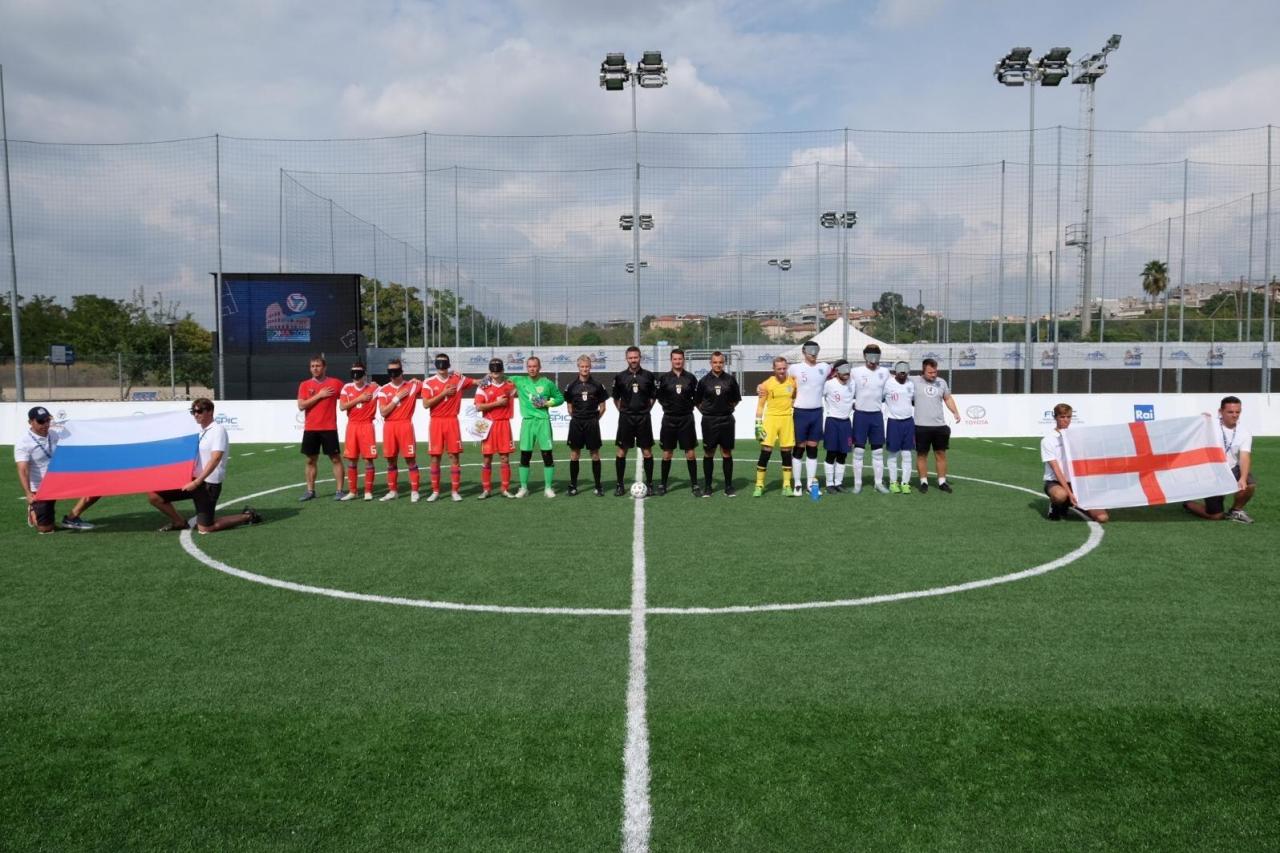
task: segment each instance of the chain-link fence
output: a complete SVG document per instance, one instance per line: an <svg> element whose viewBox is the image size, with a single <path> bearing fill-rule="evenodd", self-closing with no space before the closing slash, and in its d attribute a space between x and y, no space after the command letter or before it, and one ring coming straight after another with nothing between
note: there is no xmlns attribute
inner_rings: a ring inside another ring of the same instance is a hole
<svg viewBox="0 0 1280 853"><path fill-rule="evenodd" d="M1028 324L1038 341L1257 341L1268 354L1276 303L1266 298L1280 222L1275 203L1274 127L1176 133L1096 131L1057 126L1034 131L1035 165L1028 167L1028 131L914 133L852 130L741 134L656 133L510 137L429 134L352 140L264 140L218 136L141 144L75 145L8 140L17 290L25 308L38 297L65 305L85 293L187 313L208 329L216 326L212 275L218 271L359 272L370 280L365 308L369 341L381 346L524 344L622 342L639 318L647 335L722 347L796 338L852 309L868 331L886 340L958 342L1025 339ZM49 336L33 329L23 354L42 359ZM6 295L15 285L5 262L0 277ZM622 226L641 228L636 269L632 233ZM3 340L12 353L6 296ZM1142 275L1153 260L1162 264L1163 276ZM642 222L627 224L637 196Z"/></svg>

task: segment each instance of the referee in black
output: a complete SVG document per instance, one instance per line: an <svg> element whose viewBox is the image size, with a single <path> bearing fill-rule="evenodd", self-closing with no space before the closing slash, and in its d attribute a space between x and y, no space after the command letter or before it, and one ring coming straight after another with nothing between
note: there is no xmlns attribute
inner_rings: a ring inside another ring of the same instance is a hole
<svg viewBox="0 0 1280 853"><path fill-rule="evenodd" d="M695 391L698 383L696 377L684 369L685 355L683 349L675 348L670 353L671 370L661 376L658 380L657 398L663 409L659 438L659 444L662 450L661 479L656 491L659 496L666 495L674 450L678 445L686 457L692 494L697 497L700 493L695 454L697 439L693 415Z"/></svg>
<svg viewBox="0 0 1280 853"><path fill-rule="evenodd" d="M600 449L602 445L600 421L609 400L609 391L591 375L591 357L584 354L577 359L578 374L562 390L570 411L570 422L568 432L570 483L567 493L570 497L579 493L577 485L580 469L580 452L585 446L590 454L595 497L603 497Z"/></svg>
<svg viewBox="0 0 1280 853"><path fill-rule="evenodd" d="M643 458L644 481L647 488L646 496L652 494L653 465L652 448L654 444L650 412L656 400L657 383L653 373L641 367L641 350L633 345L626 350L627 369L614 376L611 396L619 412L619 420L616 441L617 453L615 462L617 481L614 496L623 496L627 491L624 485L627 452L633 447L640 447Z"/></svg>
<svg viewBox="0 0 1280 853"><path fill-rule="evenodd" d="M714 455L717 448L721 451L724 482L724 494L728 497L736 497L736 492L732 484L733 468L733 451L735 444L735 427L734 410L742 399L740 387L735 377L724 370L726 359L722 352L716 350L711 357L711 370L697 384L694 401L702 416L703 442L704 453L703 462L704 484L700 495L705 498L712 496L712 478L714 467Z"/></svg>

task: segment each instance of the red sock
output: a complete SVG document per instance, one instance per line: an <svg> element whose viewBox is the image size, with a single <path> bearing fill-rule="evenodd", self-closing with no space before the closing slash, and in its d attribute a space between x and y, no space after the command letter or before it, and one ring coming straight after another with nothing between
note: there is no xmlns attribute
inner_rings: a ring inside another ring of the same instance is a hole
<svg viewBox="0 0 1280 853"><path fill-rule="evenodd" d="M430 469L430 477L431 487L433 492L439 492L441 473L440 463L437 458L432 461Z"/></svg>
<svg viewBox="0 0 1280 853"><path fill-rule="evenodd" d="M409 477L411 490L417 492L420 487L420 472L415 463L409 470Z"/></svg>
<svg viewBox="0 0 1280 853"><path fill-rule="evenodd" d="M483 491L490 491L492 484L492 467L490 463L485 463L482 466L481 476L482 486Z"/></svg>
<svg viewBox="0 0 1280 853"><path fill-rule="evenodd" d="M389 466L387 470L387 478L388 488L390 492L397 492L398 470L395 466Z"/></svg>
<svg viewBox="0 0 1280 853"><path fill-rule="evenodd" d="M364 489L366 493L372 493L375 481L376 473L374 466L370 464L365 468L364 485ZM353 483L352 491L354 491L354 485Z"/></svg>
<svg viewBox="0 0 1280 853"><path fill-rule="evenodd" d="M358 468L354 465L349 466L347 471L348 491L354 493L357 487L358 473Z"/></svg>
<svg viewBox="0 0 1280 853"><path fill-rule="evenodd" d="M461 468L460 464L453 464L450 469L450 475L451 489L454 493L460 491L461 473Z"/></svg>
<svg viewBox="0 0 1280 853"><path fill-rule="evenodd" d="M508 491L511 480L511 466L509 461L503 460L500 466L500 477L501 487L503 491Z"/></svg>

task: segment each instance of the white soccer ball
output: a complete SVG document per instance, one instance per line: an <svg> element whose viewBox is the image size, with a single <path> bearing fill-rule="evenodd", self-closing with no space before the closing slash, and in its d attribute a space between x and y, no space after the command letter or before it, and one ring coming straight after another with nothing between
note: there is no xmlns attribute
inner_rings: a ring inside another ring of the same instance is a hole
<svg viewBox="0 0 1280 853"><path fill-rule="evenodd" d="M632 497L637 499L646 497L647 491L647 486L642 482L635 482L631 487L630 492Z"/></svg>

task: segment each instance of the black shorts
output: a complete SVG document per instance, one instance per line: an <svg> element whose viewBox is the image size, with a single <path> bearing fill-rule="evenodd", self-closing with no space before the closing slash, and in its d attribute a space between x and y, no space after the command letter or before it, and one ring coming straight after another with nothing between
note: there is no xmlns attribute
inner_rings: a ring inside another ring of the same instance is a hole
<svg viewBox="0 0 1280 853"><path fill-rule="evenodd" d="M338 430L308 430L304 431L300 447L302 454L309 457L319 455L322 451L326 456L333 457L339 454L339 443Z"/></svg>
<svg viewBox="0 0 1280 853"><path fill-rule="evenodd" d="M674 450L678 445L681 450L687 451L695 449L698 445L694 421L694 417L692 413L685 415L663 416L661 424L660 437L661 448L665 451Z"/></svg>
<svg viewBox="0 0 1280 853"><path fill-rule="evenodd" d="M55 501L51 500L38 500L31 503L31 508L35 515L36 525L39 527L49 527L55 525Z"/></svg>
<svg viewBox="0 0 1280 853"><path fill-rule="evenodd" d="M210 483L204 482L189 492L178 489L166 490L158 493L162 500L171 503L188 500L193 500L198 524L205 526L210 526L214 523L216 506L222 487L221 483Z"/></svg>
<svg viewBox="0 0 1280 853"><path fill-rule="evenodd" d="M571 418L568 429L567 443L569 448L573 450L580 450L585 448L591 451L598 451L602 446L602 441L599 418L585 419Z"/></svg>
<svg viewBox="0 0 1280 853"><path fill-rule="evenodd" d="M1205 498L1204 505L1206 512L1213 514L1219 514L1224 512L1226 495ZM1250 473L1246 481L1248 485L1255 485L1256 481L1252 473ZM1239 466L1235 466L1232 470L1233 475L1238 481L1240 474Z"/></svg>
<svg viewBox="0 0 1280 853"><path fill-rule="evenodd" d="M716 416L703 416L702 420L703 440L704 449L707 454L713 453L717 447L726 450L733 450L735 446L735 420L733 415L718 415Z"/></svg>
<svg viewBox="0 0 1280 853"><path fill-rule="evenodd" d="M924 454L931 450L936 451L947 451L949 447L949 440L951 432L950 426L921 426L917 424L915 430L915 442L917 453Z"/></svg>
<svg viewBox="0 0 1280 853"><path fill-rule="evenodd" d="M651 448L654 443L650 413L638 414L620 413L619 417L616 441L617 446L622 449L628 450L634 447Z"/></svg>
<svg viewBox="0 0 1280 853"><path fill-rule="evenodd" d="M1053 487L1062 487L1061 483L1055 479L1055 480L1045 480L1043 489L1045 494L1051 497L1050 490Z"/></svg>

